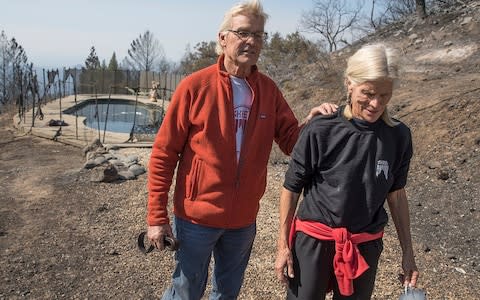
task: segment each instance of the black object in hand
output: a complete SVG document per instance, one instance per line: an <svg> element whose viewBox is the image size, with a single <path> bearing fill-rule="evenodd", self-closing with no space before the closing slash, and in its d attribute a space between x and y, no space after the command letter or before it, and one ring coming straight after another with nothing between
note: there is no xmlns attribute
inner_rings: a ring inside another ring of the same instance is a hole
<svg viewBox="0 0 480 300"><path fill-rule="evenodd" d="M148 249L145 245L145 238L146 232L141 232L138 237L137 242L137 244L139 249L142 253L147 254L153 251L155 247L153 245L149 245ZM176 251L179 247L179 244L177 240L173 238L168 236L164 236L164 242L165 248L172 251Z"/></svg>

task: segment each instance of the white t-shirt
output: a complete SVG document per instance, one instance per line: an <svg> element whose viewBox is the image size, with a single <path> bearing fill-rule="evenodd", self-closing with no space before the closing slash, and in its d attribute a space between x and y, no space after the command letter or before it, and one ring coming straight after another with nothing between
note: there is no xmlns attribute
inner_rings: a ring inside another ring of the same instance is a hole
<svg viewBox="0 0 480 300"><path fill-rule="evenodd" d="M235 122L236 142L236 149L237 161L239 160L241 148L242 147L243 137L249 115L250 109L253 101L252 94L250 87L244 78L234 77L236 76L230 76L231 80L233 93L234 113Z"/></svg>

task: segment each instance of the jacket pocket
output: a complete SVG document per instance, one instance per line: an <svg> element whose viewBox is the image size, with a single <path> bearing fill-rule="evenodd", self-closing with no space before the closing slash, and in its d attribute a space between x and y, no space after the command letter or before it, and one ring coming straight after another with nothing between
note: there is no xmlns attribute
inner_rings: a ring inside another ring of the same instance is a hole
<svg viewBox="0 0 480 300"><path fill-rule="evenodd" d="M201 170L202 162L200 159L194 158L192 162L192 167L189 174L187 175L186 180L186 196L185 194L186 199L193 200L196 198L198 191L198 186L200 179Z"/></svg>

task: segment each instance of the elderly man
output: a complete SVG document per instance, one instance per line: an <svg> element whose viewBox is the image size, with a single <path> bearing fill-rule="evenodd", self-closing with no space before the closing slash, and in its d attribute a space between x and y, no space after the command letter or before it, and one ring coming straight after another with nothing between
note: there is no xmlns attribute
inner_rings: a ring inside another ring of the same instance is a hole
<svg viewBox="0 0 480 300"><path fill-rule="evenodd" d="M271 79L258 71L256 64L267 35L263 30L267 17L259 1L251 1L234 6L226 13L218 34L217 49L219 56L217 63L190 75L181 82L173 96L164 120L153 145L149 167L148 184L148 239L159 249L164 249L163 236L173 236L167 211L168 195L176 167L177 168L175 190L173 197L174 226L175 236L180 241L180 248L176 253L176 266L173 276L173 284L164 294L163 299L200 299L204 294L212 252L215 260L212 281L212 299L236 299L240 290L256 232L256 218L259 208L259 202L265 190L268 158L274 140L287 155L291 151L299 135L300 127L298 122L279 89ZM320 113L327 113L334 109L333 105L326 104L311 110Z"/></svg>

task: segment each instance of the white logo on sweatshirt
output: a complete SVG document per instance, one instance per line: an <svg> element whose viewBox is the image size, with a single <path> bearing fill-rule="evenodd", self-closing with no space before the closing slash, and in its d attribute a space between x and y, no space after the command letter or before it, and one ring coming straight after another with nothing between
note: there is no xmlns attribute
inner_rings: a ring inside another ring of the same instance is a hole
<svg viewBox="0 0 480 300"><path fill-rule="evenodd" d="M383 172L385 179L388 180L388 178L389 166L388 161L383 160L379 160L377 163L376 172L376 177L378 178L381 173Z"/></svg>

